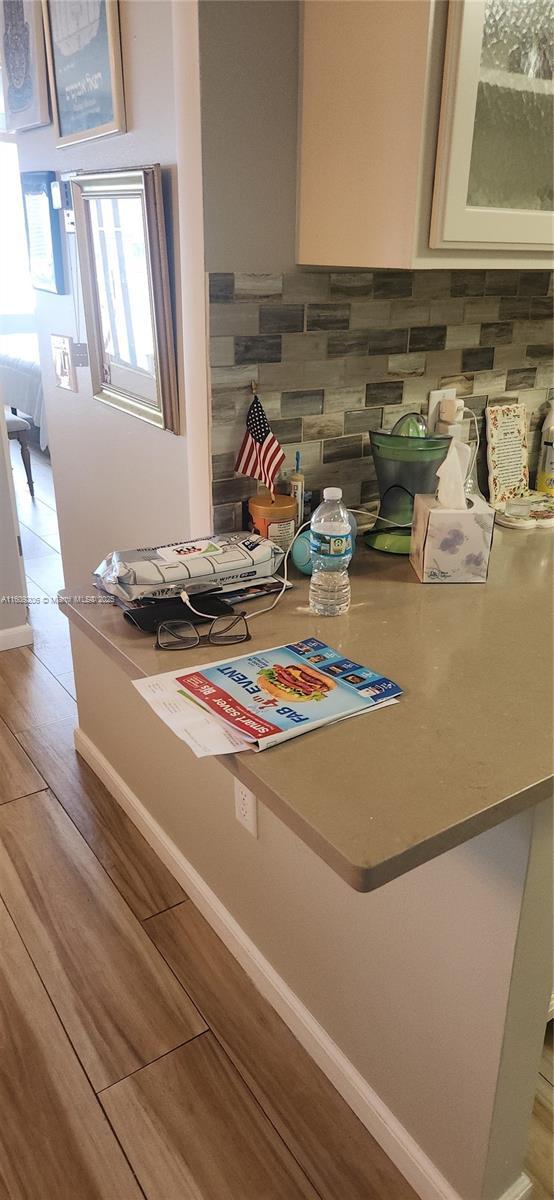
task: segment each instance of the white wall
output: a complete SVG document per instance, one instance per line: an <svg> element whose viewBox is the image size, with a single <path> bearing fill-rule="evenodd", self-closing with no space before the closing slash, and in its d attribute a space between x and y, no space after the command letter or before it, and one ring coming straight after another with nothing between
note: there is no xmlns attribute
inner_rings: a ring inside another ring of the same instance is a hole
<svg viewBox="0 0 554 1200"><path fill-rule="evenodd" d="M258 272L294 268L295 246L298 31L299 4L294 0L202 0L199 5L206 270Z"/></svg>
<svg viewBox="0 0 554 1200"><path fill-rule="evenodd" d="M107 407L92 398L89 370L79 369L79 391L76 395L56 389L50 354L50 334L63 332L86 341L82 308L74 292L63 297L37 292L37 320L66 585L86 582L89 572L109 550L178 539L189 533L186 440ZM177 193L174 101L172 4L165 0L124 0L120 5L124 78L128 133L57 149L53 125L18 136L21 169L73 170L132 166L160 162L167 174L168 235L178 247ZM75 281L76 252L73 238L67 239L72 266L67 282ZM178 303L175 322L180 326L180 307ZM181 290L177 263L177 297Z"/></svg>

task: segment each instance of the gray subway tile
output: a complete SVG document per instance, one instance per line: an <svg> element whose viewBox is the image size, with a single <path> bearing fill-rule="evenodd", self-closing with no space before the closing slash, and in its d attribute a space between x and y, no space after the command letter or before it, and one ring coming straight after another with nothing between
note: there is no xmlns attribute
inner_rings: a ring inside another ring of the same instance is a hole
<svg viewBox="0 0 554 1200"><path fill-rule="evenodd" d="M214 505L213 512L213 524L215 533L240 531L242 527L242 507L241 503Z"/></svg>
<svg viewBox="0 0 554 1200"><path fill-rule="evenodd" d="M365 403L367 407L379 406L402 403L404 383L401 381L388 381L367 383L366 392Z"/></svg>
<svg viewBox="0 0 554 1200"><path fill-rule="evenodd" d="M209 346L210 352L210 362L211 366L225 366L234 364L234 339L230 336L224 337L211 337Z"/></svg>
<svg viewBox="0 0 554 1200"><path fill-rule="evenodd" d="M502 368L513 368L523 366L525 358L525 344L513 343L494 347L494 367L499 369Z"/></svg>
<svg viewBox="0 0 554 1200"><path fill-rule="evenodd" d="M358 272L332 272L330 276L330 293L333 298L347 299L354 298L370 297L373 293L373 273L369 271L360 271Z"/></svg>
<svg viewBox="0 0 554 1200"><path fill-rule="evenodd" d="M227 421L233 421L236 416L238 398L243 394L243 390L239 389L228 389L218 390L216 389L212 391L211 405L213 421L219 423ZM251 392L248 388L248 393L251 399Z"/></svg>
<svg viewBox="0 0 554 1200"><path fill-rule="evenodd" d="M368 382L387 378L389 358L387 354L382 355L360 356L351 356L344 359L345 369L345 380L348 385L364 384Z"/></svg>
<svg viewBox="0 0 554 1200"><path fill-rule="evenodd" d="M423 270L414 272L413 294L416 299L435 300L450 297L451 291L451 272L446 270Z"/></svg>
<svg viewBox="0 0 554 1200"><path fill-rule="evenodd" d="M497 394L506 391L506 371L495 370L477 372L474 374L472 390L474 394Z"/></svg>
<svg viewBox="0 0 554 1200"><path fill-rule="evenodd" d="M282 361L314 361L327 358L327 332L312 332L310 333L283 333L282 338Z"/></svg>
<svg viewBox="0 0 554 1200"><path fill-rule="evenodd" d="M465 300L464 309L464 321L468 323L495 322L499 316L500 299L495 297L483 297L481 298L470 298Z"/></svg>
<svg viewBox="0 0 554 1200"><path fill-rule="evenodd" d="M382 329L378 328L369 330L369 343L368 352L370 356L381 354L397 354L405 352L408 346L408 329Z"/></svg>
<svg viewBox="0 0 554 1200"><path fill-rule="evenodd" d="M446 325L438 325L436 326L424 326L411 328L409 332L409 348L410 352L414 351L433 350L441 350L445 348L446 338Z"/></svg>
<svg viewBox="0 0 554 1200"><path fill-rule="evenodd" d="M350 305L338 303L324 303L320 304L307 304L307 330L345 330L349 328L350 312Z"/></svg>
<svg viewBox="0 0 554 1200"><path fill-rule="evenodd" d="M464 314L465 304L468 302L462 297L457 298L451 297L447 297L431 301L429 308L429 323L434 324L459 325L463 324L465 318Z"/></svg>
<svg viewBox="0 0 554 1200"><path fill-rule="evenodd" d="M271 425L272 430L276 438L282 443L288 443L300 441L302 438L302 418L299 416L295 418L272 420Z"/></svg>
<svg viewBox="0 0 554 1200"><path fill-rule="evenodd" d="M536 376L537 372L536 368L521 368L508 370L507 375L507 390L518 388L534 388L536 384Z"/></svg>
<svg viewBox="0 0 554 1200"><path fill-rule="evenodd" d="M373 278L374 286L374 297L379 298L410 297L413 293L413 271L388 270L376 270Z"/></svg>
<svg viewBox="0 0 554 1200"><path fill-rule="evenodd" d="M403 354L396 354L389 356L388 363L388 373L394 375L406 376L413 375L424 375L426 367L426 355L423 353L407 353Z"/></svg>
<svg viewBox="0 0 554 1200"><path fill-rule="evenodd" d="M218 303L210 305L210 333L212 337L232 335L249 335L259 333L259 307L254 304L228 304Z"/></svg>
<svg viewBox="0 0 554 1200"><path fill-rule="evenodd" d="M531 298L530 303L530 315L531 319L553 318L554 312L554 296L545 296L547 297Z"/></svg>
<svg viewBox="0 0 554 1200"><path fill-rule="evenodd" d="M440 377L438 383L440 388L455 388L458 394L462 396L470 394L473 390L473 374L467 371L462 374L459 373Z"/></svg>
<svg viewBox="0 0 554 1200"><path fill-rule="evenodd" d="M361 433L356 435L339 437L323 441L323 463L335 463L354 459L358 459L362 457L362 438Z"/></svg>
<svg viewBox="0 0 554 1200"><path fill-rule="evenodd" d="M337 413L331 414L325 413L319 416L305 416L303 419L303 439L307 441L324 439L338 437L342 436L344 425L343 413Z"/></svg>
<svg viewBox="0 0 554 1200"><path fill-rule="evenodd" d="M464 349L473 346L478 346L480 341L480 336L481 326L477 324L462 324L458 325L448 325L446 335L446 349L460 348Z"/></svg>
<svg viewBox="0 0 554 1200"><path fill-rule="evenodd" d="M514 327L512 322L495 322L482 324L481 328L480 345L486 347L511 343L514 339L513 334Z"/></svg>
<svg viewBox="0 0 554 1200"><path fill-rule="evenodd" d="M464 270L453 270L451 277L451 293L453 297L463 297L483 296L485 289L485 270Z"/></svg>
<svg viewBox="0 0 554 1200"><path fill-rule="evenodd" d="M211 376L212 388L227 389L246 388L250 385L251 381L257 383L258 375L258 370L256 364L247 364L249 365L214 367L211 372Z"/></svg>
<svg viewBox="0 0 554 1200"><path fill-rule="evenodd" d="M351 304L350 329L385 328L390 327L392 302L386 299L369 299L371 300L359 301L353 300Z"/></svg>
<svg viewBox="0 0 554 1200"><path fill-rule="evenodd" d="M210 303L219 302L232 302L234 298L234 274L230 273L210 273L209 278L209 295Z"/></svg>
<svg viewBox="0 0 554 1200"><path fill-rule="evenodd" d="M236 460L236 454L232 452L228 452L223 454L217 454L212 456L212 480L217 481L223 479L233 478L234 474L234 464Z"/></svg>
<svg viewBox="0 0 554 1200"><path fill-rule="evenodd" d="M279 274L271 274L235 273L235 299L240 300L256 299L261 300L278 298L282 296L283 284L283 276Z"/></svg>
<svg viewBox="0 0 554 1200"><path fill-rule="evenodd" d="M337 386L345 382L346 364L359 361L356 357L329 359L325 362L304 362L303 367L303 385L308 389L331 386Z"/></svg>
<svg viewBox="0 0 554 1200"><path fill-rule="evenodd" d="M237 365L249 363L273 363L281 361L281 336L265 335L255 335L250 337L235 337L235 361Z"/></svg>
<svg viewBox="0 0 554 1200"><path fill-rule="evenodd" d="M212 485L212 495L214 504L221 504L239 501L256 493L257 489L257 481L243 476L239 476L235 478L214 481Z"/></svg>
<svg viewBox="0 0 554 1200"><path fill-rule="evenodd" d="M366 480L362 481L361 488L361 499L360 501L362 505L370 504L379 499L379 490L377 482L376 474L375 472Z"/></svg>
<svg viewBox="0 0 554 1200"><path fill-rule="evenodd" d="M426 351L426 373L430 375L447 373L452 374L460 372L461 368L461 350L457 349L444 350L440 351Z"/></svg>
<svg viewBox="0 0 554 1200"><path fill-rule="evenodd" d="M348 330L343 331L333 332L328 333L328 346L327 351L329 357L339 357L352 355L363 356L367 355L368 351L368 332L362 330L358 331Z"/></svg>
<svg viewBox="0 0 554 1200"><path fill-rule="evenodd" d="M283 418L298 417L309 415L321 414L323 410L323 400L324 394L323 389L312 389L310 390L296 390L283 392L281 399L281 410Z"/></svg>
<svg viewBox="0 0 554 1200"><path fill-rule="evenodd" d="M304 305L286 305L276 304L274 305L260 305L260 333L264 334L287 333L302 333L304 328Z"/></svg>
<svg viewBox="0 0 554 1200"><path fill-rule="evenodd" d="M330 280L329 272L309 272L300 270L296 272L286 273L283 277L283 301L288 302L311 302L329 298Z"/></svg>
<svg viewBox="0 0 554 1200"><path fill-rule="evenodd" d="M544 344L546 342L552 341L552 322L549 320L542 320L536 319L527 321L518 321L514 322L514 332L513 341L525 344L536 342Z"/></svg>
<svg viewBox="0 0 554 1200"><path fill-rule="evenodd" d="M512 296L517 294L518 286L518 274L517 270L493 270L486 270L485 293L488 295Z"/></svg>
<svg viewBox="0 0 554 1200"><path fill-rule="evenodd" d="M548 294L551 277L551 272L547 270L537 271L521 271L519 278L519 296L545 296Z"/></svg>
<svg viewBox="0 0 554 1200"><path fill-rule="evenodd" d="M472 394L464 397L464 401L465 405L479 416L484 413L487 403L487 395L474 395Z"/></svg>
<svg viewBox="0 0 554 1200"><path fill-rule="evenodd" d="M528 345L526 349L526 362L533 365L541 361L548 361L552 359L553 353L553 347L552 343L538 344Z"/></svg>
<svg viewBox="0 0 554 1200"><path fill-rule="evenodd" d="M510 296L501 298L499 302L499 316L500 320L528 319L530 314L530 298Z"/></svg>
<svg viewBox="0 0 554 1200"><path fill-rule="evenodd" d="M425 325L429 325L430 308L428 304L411 299L397 299L391 301L391 314L389 324L391 328L408 328Z"/></svg>
<svg viewBox="0 0 554 1200"><path fill-rule="evenodd" d="M379 429L381 426L382 412L382 408L368 408L364 409L345 413L345 423L344 428L345 434L356 434L367 432L372 429Z"/></svg>
<svg viewBox="0 0 554 1200"><path fill-rule="evenodd" d="M326 388L324 394L324 410L326 413L339 412L363 408L365 404L365 385L355 387L333 388Z"/></svg>
<svg viewBox="0 0 554 1200"><path fill-rule="evenodd" d="M266 363L260 364L258 370L260 387L267 390L287 390L304 387L304 370L305 364L301 362L281 362L279 363Z"/></svg>
<svg viewBox="0 0 554 1200"><path fill-rule="evenodd" d="M467 349L462 351L462 372L464 373L479 370L487 370L493 368L494 358L494 347L477 347Z"/></svg>

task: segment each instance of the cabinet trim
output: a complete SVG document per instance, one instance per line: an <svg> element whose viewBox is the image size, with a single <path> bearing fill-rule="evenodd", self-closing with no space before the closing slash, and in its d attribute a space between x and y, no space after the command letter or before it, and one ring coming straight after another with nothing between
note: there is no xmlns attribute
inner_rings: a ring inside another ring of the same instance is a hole
<svg viewBox="0 0 554 1200"><path fill-rule="evenodd" d="M481 45L485 16L485 0L451 0L449 7L443 83L429 246L433 248L464 248L548 251L552 249L554 228L553 214L549 212L469 207L466 202L472 147L475 111L480 73L480 55L475 53L475 47ZM530 228L537 232L530 237Z"/></svg>

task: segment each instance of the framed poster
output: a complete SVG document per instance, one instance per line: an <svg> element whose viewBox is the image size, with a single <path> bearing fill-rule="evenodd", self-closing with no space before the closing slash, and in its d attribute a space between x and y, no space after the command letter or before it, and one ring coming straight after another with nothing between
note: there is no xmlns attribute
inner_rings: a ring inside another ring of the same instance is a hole
<svg viewBox="0 0 554 1200"><path fill-rule="evenodd" d="M0 56L3 65L2 76L5 109L6 131L14 133L50 123L42 14L40 0L0 0L0 33L1 37Z"/></svg>
<svg viewBox="0 0 554 1200"><path fill-rule="evenodd" d="M52 207L51 184L56 178L55 172L48 171L22 172L21 177L25 221L30 267L31 281L34 288L58 294L65 293L59 213Z"/></svg>
<svg viewBox="0 0 554 1200"><path fill-rule="evenodd" d="M58 127L58 146L126 131L125 118L118 5L117 0L42 0L50 85L53 110Z"/></svg>

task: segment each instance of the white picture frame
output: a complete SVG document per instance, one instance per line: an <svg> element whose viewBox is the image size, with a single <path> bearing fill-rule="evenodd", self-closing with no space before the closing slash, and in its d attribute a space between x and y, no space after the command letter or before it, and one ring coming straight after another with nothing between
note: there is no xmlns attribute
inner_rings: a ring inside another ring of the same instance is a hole
<svg viewBox="0 0 554 1200"><path fill-rule="evenodd" d="M2 68L2 86L4 95L6 132L15 134L51 123L48 95L46 57L45 50L41 0L17 0L17 4L7 4L5 0L0 0L0 37Z"/></svg>
<svg viewBox="0 0 554 1200"><path fill-rule="evenodd" d="M168 260L160 164L127 170L79 173L71 177L71 183L93 395L96 400L172 433L179 434L179 408ZM140 222L135 225L127 255L123 235L123 211L128 200L133 201L133 212L140 203ZM138 239L143 249L145 282L137 285L137 276L129 277L128 271L137 266L140 257L131 244ZM148 329L143 323L145 294L148 298ZM133 319L134 297L140 309L138 324ZM146 342L151 338L151 351L146 352ZM145 355L151 362L142 361Z"/></svg>
<svg viewBox="0 0 554 1200"><path fill-rule="evenodd" d="M42 0L46 50L53 116L58 130L57 146L61 147L126 131L118 0L46 0Z"/></svg>

